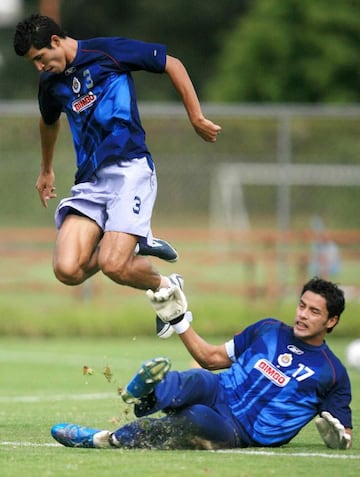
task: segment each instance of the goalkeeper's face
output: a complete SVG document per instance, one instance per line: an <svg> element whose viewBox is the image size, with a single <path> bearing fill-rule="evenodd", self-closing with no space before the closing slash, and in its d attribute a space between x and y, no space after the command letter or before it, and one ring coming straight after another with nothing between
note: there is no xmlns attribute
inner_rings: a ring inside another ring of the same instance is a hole
<svg viewBox="0 0 360 477"><path fill-rule="evenodd" d="M329 318L325 298L318 294L307 290L301 297L297 307L294 325L294 333L296 337L309 344L317 346L321 345L328 330L336 325L338 317L333 317Z"/></svg>

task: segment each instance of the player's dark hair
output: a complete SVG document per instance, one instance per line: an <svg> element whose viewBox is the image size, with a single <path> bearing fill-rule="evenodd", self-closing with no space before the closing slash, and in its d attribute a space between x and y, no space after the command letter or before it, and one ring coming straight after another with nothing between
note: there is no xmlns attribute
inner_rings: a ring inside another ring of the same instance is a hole
<svg viewBox="0 0 360 477"><path fill-rule="evenodd" d="M56 35L62 38L66 38L66 34L62 27L49 17L38 14L32 14L17 24L14 36L14 40L13 42L15 51L17 55L22 56L26 55L30 48L33 47L39 50L43 48L51 48L51 39L52 35Z"/></svg>
<svg viewBox="0 0 360 477"><path fill-rule="evenodd" d="M336 316L338 317L337 325L341 315L345 308L345 301L344 292L336 284L318 277L314 277L307 282L303 287L301 294L301 297L307 290L320 295L325 298L327 311L328 311L328 319ZM328 333L331 332L333 328L328 329Z"/></svg>

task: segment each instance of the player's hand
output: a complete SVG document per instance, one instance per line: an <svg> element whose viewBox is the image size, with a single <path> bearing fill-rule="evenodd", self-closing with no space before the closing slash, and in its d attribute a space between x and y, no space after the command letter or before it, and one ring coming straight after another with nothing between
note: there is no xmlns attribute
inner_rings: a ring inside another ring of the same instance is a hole
<svg viewBox="0 0 360 477"><path fill-rule="evenodd" d="M41 172L38 178L35 186L39 194L40 200L44 207L48 208L48 200L58 197L55 192L56 189L54 185L55 180L55 176L52 171L48 173Z"/></svg>
<svg viewBox="0 0 360 477"><path fill-rule="evenodd" d="M146 294L155 312L160 319L165 322L170 322L175 319L180 317L186 313L188 304L185 295L178 285L171 285L170 287L162 288L154 293L152 290L147 290Z"/></svg>
<svg viewBox="0 0 360 477"><path fill-rule="evenodd" d="M351 435L345 431L345 427L342 425L338 419L334 417L327 411L323 411L320 417L315 420L315 424L324 442L329 448L336 449L348 449L351 445Z"/></svg>
<svg viewBox="0 0 360 477"><path fill-rule="evenodd" d="M215 142L222 129L221 126L216 124L209 120L205 118L200 118L196 123L194 122L192 123L195 130L198 135L208 142Z"/></svg>

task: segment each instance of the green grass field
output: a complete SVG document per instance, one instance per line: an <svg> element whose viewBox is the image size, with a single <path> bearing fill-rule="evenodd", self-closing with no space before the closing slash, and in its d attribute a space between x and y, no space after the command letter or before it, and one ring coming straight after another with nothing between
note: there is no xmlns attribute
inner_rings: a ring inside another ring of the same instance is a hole
<svg viewBox="0 0 360 477"><path fill-rule="evenodd" d="M181 475L202 476L250 477L259 476L308 476L315 473L317 477L343 476L358 476L360 467L360 446L356 430L360 425L360 373L350 369L353 388L353 404L355 433L354 446L351 451L335 451L327 449L322 442L312 422L290 443L281 449L246 449L226 452L194 451L166 451L73 449L60 446L51 437L49 431L53 424L67 421L95 427L113 429L132 418L131 408L122 403L117 394L117 388L125 385L144 359L158 355L166 355L172 358L174 369L185 369L191 366L191 359L176 336L167 341L154 338L99 339L81 338L46 339L42 340L13 338L0 339L0 473L2 477L43 477L73 475L77 477L105 476L167 476L176 477ZM348 340L331 337L329 343L340 358L344 358L344 350ZM110 366L113 374L112 382L108 382L103 373L105 366ZM94 374L90 376L83 376L83 365L93 368ZM220 337L215 342L223 342Z"/></svg>

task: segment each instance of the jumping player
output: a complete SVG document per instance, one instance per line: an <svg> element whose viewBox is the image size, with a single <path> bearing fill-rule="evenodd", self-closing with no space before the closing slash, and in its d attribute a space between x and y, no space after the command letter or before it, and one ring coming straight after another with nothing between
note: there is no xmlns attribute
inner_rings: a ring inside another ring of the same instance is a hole
<svg viewBox="0 0 360 477"><path fill-rule="evenodd" d="M65 423L54 425L52 435L61 444L71 447L119 448L210 449L263 446L280 446L290 442L306 424L318 415L316 426L325 444L332 449L348 449L351 445L352 434L350 381L346 369L324 341L325 335L331 332L338 323L345 306L344 293L334 284L316 277L305 284L301 292L292 327L274 318L263 319L246 328L223 345L210 345L195 332L186 316L187 305L185 296L178 286L154 293L148 292L155 311L166 322L170 321L189 352L204 369L192 369L185 371L170 371L170 360L164 356L145 361L121 395L125 402L134 403L134 412L138 419L111 432ZM146 416L162 410L166 415L157 419ZM217 374L210 371L223 370Z"/></svg>
<svg viewBox="0 0 360 477"><path fill-rule="evenodd" d="M99 271L118 284L146 290L170 286L171 278L160 275L144 255L153 255L169 261L177 260L177 252L166 242L152 237L151 217L157 191L157 181L154 163L145 142L145 135L139 115L134 83L130 72L140 70L155 73L166 73L180 96L192 125L199 136L209 142L215 142L221 127L204 117L198 98L182 61L166 54L166 46L117 37L77 40L68 36L62 28L49 17L35 14L18 23L14 37L14 47L16 54L30 60L40 73L38 99L41 116L40 131L42 157L40 172L36 185L42 205L46 208L49 200L55 198L54 152L60 126L60 116L64 111L70 125L77 161L77 170L71 196L60 201L55 214L55 220L58 231L53 262L54 272L58 280L68 285L78 285Z"/></svg>

